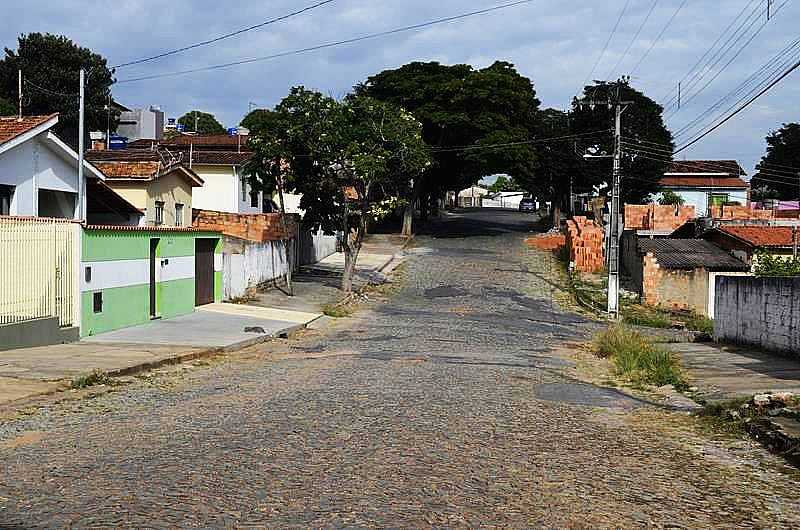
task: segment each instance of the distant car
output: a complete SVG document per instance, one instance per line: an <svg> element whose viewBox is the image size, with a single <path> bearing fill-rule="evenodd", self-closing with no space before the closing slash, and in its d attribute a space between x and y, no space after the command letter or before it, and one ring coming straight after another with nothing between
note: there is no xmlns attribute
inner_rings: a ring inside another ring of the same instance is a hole
<svg viewBox="0 0 800 530"><path fill-rule="evenodd" d="M536 201L532 198L523 198L519 204L519 212L534 212L536 209Z"/></svg>

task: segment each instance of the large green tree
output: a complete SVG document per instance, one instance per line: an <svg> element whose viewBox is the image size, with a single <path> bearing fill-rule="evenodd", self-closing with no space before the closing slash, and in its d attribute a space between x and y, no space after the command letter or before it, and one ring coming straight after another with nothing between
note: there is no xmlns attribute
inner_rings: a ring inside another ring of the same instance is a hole
<svg viewBox="0 0 800 530"><path fill-rule="evenodd" d="M622 117L623 156L622 167L623 174L622 199L628 202L641 202L659 189L658 183L672 158L671 153L674 147L672 135L664 123L663 108L650 98L623 81L611 83L601 82L585 87L582 105L580 100L574 101L570 121L570 133L585 135L594 131L607 131L596 135L582 136L575 140L579 149L594 148L599 152L613 153L614 108L607 103L619 100L630 102ZM585 187L605 182L611 185L612 162L611 158L594 158L588 160L576 176L577 185ZM596 104L588 105L589 100Z"/></svg>
<svg viewBox="0 0 800 530"><path fill-rule="evenodd" d="M536 154L530 143L499 147L487 147L493 145L528 141L535 131L539 101L531 81L520 75L511 63L497 62L486 68L478 70L464 64L449 66L434 62L425 63L414 62L393 70L387 70L371 77L364 83L356 87L356 93L366 95L401 106L411 112L423 125L423 139L432 148L433 164L415 184L415 196L420 198L420 204L424 215L430 198L437 199L449 190L459 190L477 182L482 176L505 172L515 177L519 174L529 174L534 171Z"/></svg>
<svg viewBox="0 0 800 530"><path fill-rule="evenodd" d="M779 199L796 199L800 194L800 136L800 123L784 123L780 129L771 132L766 138L766 152L762 157L758 167L761 172L753 177L751 184L754 189L760 189L773 190Z"/></svg>
<svg viewBox="0 0 800 530"><path fill-rule="evenodd" d="M281 115L272 109L255 109L247 114L241 121L240 126L247 128L251 135L258 135L265 132L275 131L281 122Z"/></svg>
<svg viewBox="0 0 800 530"><path fill-rule="evenodd" d="M86 69L86 92L85 113L86 131L99 130L105 131L108 125L114 130L118 122L118 112L106 107L111 95L111 86L114 82L113 73L108 67L106 59L88 49L79 46L67 37L49 34L32 33L19 36L17 50L5 49L5 56L0 62L0 97L12 102L18 101L18 71L22 70L25 82L23 86L23 114L28 115L43 115L59 112L59 122L55 128L60 137L73 146L77 146L78 132L78 113L79 69Z"/></svg>
<svg viewBox="0 0 800 530"><path fill-rule="evenodd" d="M8 101L0 97L0 116L10 116L14 115L18 113L18 109L12 104Z"/></svg>
<svg viewBox="0 0 800 530"><path fill-rule="evenodd" d="M185 114L178 119L178 123L184 126L186 131L195 132L202 135L223 134L227 131L222 124L217 121L214 115L196 110L194 110Z"/></svg>
<svg viewBox="0 0 800 530"><path fill-rule="evenodd" d="M397 206L399 198L407 195L411 180L422 173L430 164L428 150L422 138L422 126L412 115L396 106L364 96L350 96L341 102L302 87L295 87L276 108L270 124L251 138L250 147L254 149L254 156L245 171L267 192L273 192L279 186L284 190L302 194L300 207L305 210L304 223L307 228L322 229L327 233L341 232L345 263L342 285L344 292L351 292L354 271L369 221L379 219Z"/></svg>

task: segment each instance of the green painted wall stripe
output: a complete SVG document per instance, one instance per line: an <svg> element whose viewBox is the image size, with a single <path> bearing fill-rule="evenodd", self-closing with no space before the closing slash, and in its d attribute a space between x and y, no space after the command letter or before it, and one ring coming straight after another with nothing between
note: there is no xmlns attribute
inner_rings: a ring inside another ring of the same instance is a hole
<svg viewBox="0 0 800 530"><path fill-rule="evenodd" d="M157 255L166 258L170 257L193 256L195 252L195 238L212 238L217 240L216 253L222 253L222 238L220 234L211 232L172 232L105 230L100 230L84 230L82 241L82 260L87 261L99 261L149 258L150 239L159 239Z"/></svg>

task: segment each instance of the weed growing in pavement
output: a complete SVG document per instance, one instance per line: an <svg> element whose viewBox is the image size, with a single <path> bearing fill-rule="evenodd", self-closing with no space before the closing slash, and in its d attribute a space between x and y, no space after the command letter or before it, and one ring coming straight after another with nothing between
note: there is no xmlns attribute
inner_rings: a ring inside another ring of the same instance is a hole
<svg viewBox="0 0 800 530"><path fill-rule="evenodd" d="M80 389L103 384L110 384L111 380L106 373L98 370L91 372L91 373L79 376L73 379L70 386L71 389Z"/></svg>
<svg viewBox="0 0 800 530"><path fill-rule="evenodd" d="M345 305L325 304L322 308L322 312L327 316L334 318L343 318L351 316L353 312L353 309Z"/></svg>
<svg viewBox="0 0 800 530"><path fill-rule="evenodd" d="M660 386L671 384L677 389L685 389L687 385L682 375L679 363L673 354L656 346L643 335L622 325L615 325L595 336L593 343L593 349L596 354L605 358L610 358L615 368L617 375L624 377L634 384Z"/></svg>
<svg viewBox="0 0 800 530"><path fill-rule="evenodd" d="M657 328L669 328L682 326L687 330L705 333L712 334L714 325L713 321L707 317L694 312L686 311L666 311L661 309L645 306L638 304L624 304L621 311L625 322L629 324Z"/></svg>

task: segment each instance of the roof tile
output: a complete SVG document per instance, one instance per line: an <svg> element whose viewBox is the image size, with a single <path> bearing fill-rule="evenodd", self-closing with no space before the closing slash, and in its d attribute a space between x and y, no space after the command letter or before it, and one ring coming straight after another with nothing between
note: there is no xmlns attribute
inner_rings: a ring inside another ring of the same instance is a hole
<svg viewBox="0 0 800 530"><path fill-rule="evenodd" d="M727 173L731 175L747 175L744 170L736 160L685 160L683 161L674 161L670 163L667 173Z"/></svg>
<svg viewBox="0 0 800 530"><path fill-rule="evenodd" d="M748 271L750 266L708 241L695 239L654 239L640 238L637 243L639 254L652 253L660 266L666 269L679 269L688 270L702 267L711 271Z"/></svg>
<svg viewBox="0 0 800 530"><path fill-rule="evenodd" d="M25 116L20 119L17 117L0 117L0 144L5 143L37 127L58 116L58 114L50 114L52 115L29 116Z"/></svg>
<svg viewBox="0 0 800 530"><path fill-rule="evenodd" d="M706 176L663 176L659 182L660 186L665 187L688 188L729 188L744 189L748 188L748 184L740 178L736 177L720 177L714 178Z"/></svg>
<svg viewBox="0 0 800 530"><path fill-rule="evenodd" d="M793 245L793 232L792 227L784 226L761 226L747 225L741 226L727 225L718 227L721 232L725 233L744 241L755 247L787 247Z"/></svg>

